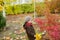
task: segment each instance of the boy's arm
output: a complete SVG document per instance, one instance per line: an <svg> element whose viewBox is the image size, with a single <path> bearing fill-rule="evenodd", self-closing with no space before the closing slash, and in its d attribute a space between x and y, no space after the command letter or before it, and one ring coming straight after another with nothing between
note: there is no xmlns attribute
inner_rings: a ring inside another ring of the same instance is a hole
<svg viewBox="0 0 60 40"><path fill-rule="evenodd" d="M26 22L23 26L24 29L26 29Z"/></svg>

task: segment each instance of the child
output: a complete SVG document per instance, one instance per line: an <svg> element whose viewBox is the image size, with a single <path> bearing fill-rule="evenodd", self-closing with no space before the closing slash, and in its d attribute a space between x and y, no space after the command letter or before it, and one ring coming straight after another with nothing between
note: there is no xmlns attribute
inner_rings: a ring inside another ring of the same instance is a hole
<svg viewBox="0 0 60 40"><path fill-rule="evenodd" d="M35 40L35 36L34 38L35 32L33 26L31 22L31 18L32 17L28 16L25 18L25 22L23 26L26 31L27 35L29 39L30 40Z"/></svg>

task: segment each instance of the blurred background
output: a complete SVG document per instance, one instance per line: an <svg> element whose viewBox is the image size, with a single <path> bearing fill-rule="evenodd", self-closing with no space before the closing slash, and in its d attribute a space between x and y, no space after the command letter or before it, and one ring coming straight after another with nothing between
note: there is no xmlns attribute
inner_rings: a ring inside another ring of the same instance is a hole
<svg viewBox="0 0 60 40"><path fill-rule="evenodd" d="M27 35L26 35L25 30L24 30L22 25L24 24L24 19L25 17L28 16L28 15L32 17L34 21L34 18L39 17L39 18L44 19L46 15L47 16L47 18L50 17L49 20L52 18L53 19L53 21L58 18L58 20L60 20L60 0L0 0L0 30L2 31L0 32L0 40L28 40L28 38ZM37 25L34 25L34 27L37 33L41 31L39 31L40 28L39 27L37 27ZM56 16L51 16L51 15L56 15ZM52 17L53 17L53 18ZM55 18L54 17L55 17ZM54 19L53 18L54 18ZM35 26L36 26L36 27Z"/></svg>

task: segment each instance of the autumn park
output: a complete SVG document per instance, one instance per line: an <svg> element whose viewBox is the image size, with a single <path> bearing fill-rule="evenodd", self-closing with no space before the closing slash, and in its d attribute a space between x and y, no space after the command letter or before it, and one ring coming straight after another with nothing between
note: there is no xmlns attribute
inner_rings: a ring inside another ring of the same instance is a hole
<svg viewBox="0 0 60 40"><path fill-rule="evenodd" d="M0 0L0 40L60 40L60 0Z"/></svg>

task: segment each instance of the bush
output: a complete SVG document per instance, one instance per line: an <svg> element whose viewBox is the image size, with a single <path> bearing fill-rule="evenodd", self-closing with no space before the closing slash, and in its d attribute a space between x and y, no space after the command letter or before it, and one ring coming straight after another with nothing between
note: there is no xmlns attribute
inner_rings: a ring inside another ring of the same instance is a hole
<svg viewBox="0 0 60 40"><path fill-rule="evenodd" d="M10 14L14 14L13 11L13 6L8 5L7 4L5 8L7 15Z"/></svg>
<svg viewBox="0 0 60 40"><path fill-rule="evenodd" d="M21 5L14 5L13 8L14 12L13 10L14 14L24 13L23 12L23 11L21 7Z"/></svg>
<svg viewBox="0 0 60 40"><path fill-rule="evenodd" d="M0 30L2 27L3 29L6 24L6 20L3 16L2 12L0 12Z"/></svg>
<svg viewBox="0 0 60 40"><path fill-rule="evenodd" d="M21 7L24 13L33 12L34 12L34 8L33 4L22 4Z"/></svg>
<svg viewBox="0 0 60 40"><path fill-rule="evenodd" d="M6 11L7 15L10 14L17 14L26 13L31 12L29 13L34 12L34 5L32 4L19 4L21 5L17 4L19 5L12 5L14 6L9 5L5 6Z"/></svg>
<svg viewBox="0 0 60 40"><path fill-rule="evenodd" d="M36 3L36 8L37 16L43 16L43 12L46 7L46 5L45 4L41 2L42 3Z"/></svg>

